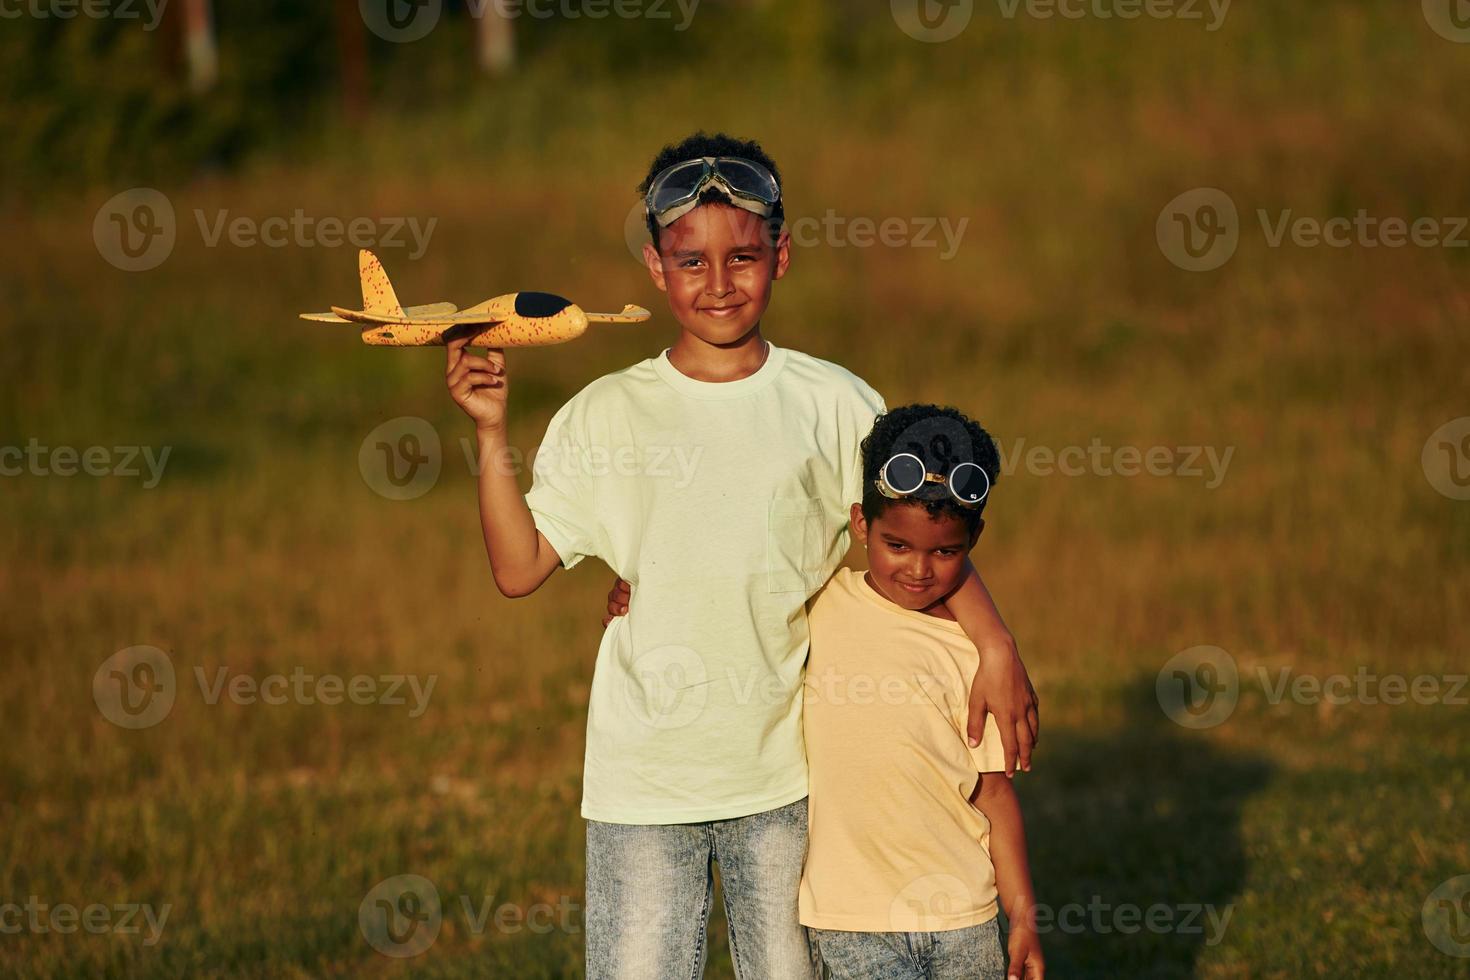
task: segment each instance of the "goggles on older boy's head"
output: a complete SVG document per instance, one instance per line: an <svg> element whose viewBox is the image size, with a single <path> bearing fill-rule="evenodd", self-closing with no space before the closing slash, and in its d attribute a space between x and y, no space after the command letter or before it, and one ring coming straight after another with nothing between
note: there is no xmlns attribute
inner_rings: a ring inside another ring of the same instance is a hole
<svg viewBox="0 0 1470 980"><path fill-rule="evenodd" d="M907 452L895 454L885 463L875 484L880 493L889 498L916 497L920 499L935 499L934 492L927 492L931 484L941 484L961 506L977 506L986 498L990 488L990 479L984 469L972 462L960 462L951 468L947 476L928 472L924 461L917 455Z"/></svg>
<svg viewBox="0 0 1470 980"><path fill-rule="evenodd" d="M733 205L763 217L770 217L781 198L780 186L769 170L758 163L739 157L721 156L696 158L677 163L663 170L652 179L644 199L645 207L660 228L668 226L697 206L700 195L708 186L714 186L728 197Z"/></svg>

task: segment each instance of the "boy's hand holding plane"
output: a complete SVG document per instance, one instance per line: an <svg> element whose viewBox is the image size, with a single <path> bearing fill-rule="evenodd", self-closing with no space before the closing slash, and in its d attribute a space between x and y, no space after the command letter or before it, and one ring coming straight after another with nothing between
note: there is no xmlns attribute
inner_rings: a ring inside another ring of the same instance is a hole
<svg viewBox="0 0 1470 980"><path fill-rule="evenodd" d="M484 358L464 350L470 339L466 337L447 342L446 384L453 399L474 421L478 430L501 430L505 427L508 390L504 351L499 348L488 348Z"/></svg>

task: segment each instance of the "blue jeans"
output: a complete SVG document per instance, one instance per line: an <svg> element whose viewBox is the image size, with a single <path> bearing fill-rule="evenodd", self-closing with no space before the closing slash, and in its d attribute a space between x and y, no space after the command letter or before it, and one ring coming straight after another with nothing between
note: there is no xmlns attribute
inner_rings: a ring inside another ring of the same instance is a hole
<svg viewBox="0 0 1470 980"><path fill-rule="evenodd" d="M736 980L811 980L818 975L813 952L798 918L798 896L807 838L807 800L741 818L671 825L633 825L586 821L586 964L588 980L695 980L702 976L707 955L705 937L713 890L712 860L719 865Z"/></svg>
<svg viewBox="0 0 1470 980"><path fill-rule="evenodd" d="M817 929L810 929L812 941L823 963L831 972L832 980L1002 980L1005 976L1005 956L1001 944L998 917L979 925L953 930L929 932L857 932Z"/></svg>

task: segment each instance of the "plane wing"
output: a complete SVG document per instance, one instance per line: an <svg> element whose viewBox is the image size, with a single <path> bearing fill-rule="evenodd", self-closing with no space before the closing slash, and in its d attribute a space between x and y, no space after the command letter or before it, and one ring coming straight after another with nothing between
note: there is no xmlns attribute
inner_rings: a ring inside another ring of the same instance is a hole
<svg viewBox="0 0 1470 980"><path fill-rule="evenodd" d="M453 302L442 302L409 307L402 312L409 319L430 318L458 313L458 307ZM345 318L332 311L332 313L304 313L299 315L302 319L319 322L339 323L358 322L358 320Z"/></svg>
<svg viewBox="0 0 1470 980"><path fill-rule="evenodd" d="M490 324L502 322L507 317L504 311L459 312L450 304L436 304L431 308L409 308L398 314L384 313L362 310L351 310L335 306L331 307L339 322L351 322L392 325L437 326L447 327L464 324Z"/></svg>

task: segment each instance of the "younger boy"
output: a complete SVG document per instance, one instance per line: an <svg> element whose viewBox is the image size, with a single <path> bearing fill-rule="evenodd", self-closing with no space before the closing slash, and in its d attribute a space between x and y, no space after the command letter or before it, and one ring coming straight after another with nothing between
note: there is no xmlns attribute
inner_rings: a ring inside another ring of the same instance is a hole
<svg viewBox="0 0 1470 980"><path fill-rule="evenodd" d="M851 505L852 531L867 548L869 571L841 568L812 602L809 618L811 639L803 720L810 773L809 846L800 889L800 922L809 927L813 946L836 980L1000 978L1006 975L997 917L997 893L1010 918L1010 976L1041 980L1044 965L1030 912L1034 905L1020 812L1012 784L1001 774L1002 756L993 718L978 748L968 747L965 737L967 690L980 656L942 602L964 573L965 559L984 527L981 515L999 467L993 440L980 426L954 410L914 404L882 414L862 444L862 500Z"/></svg>

